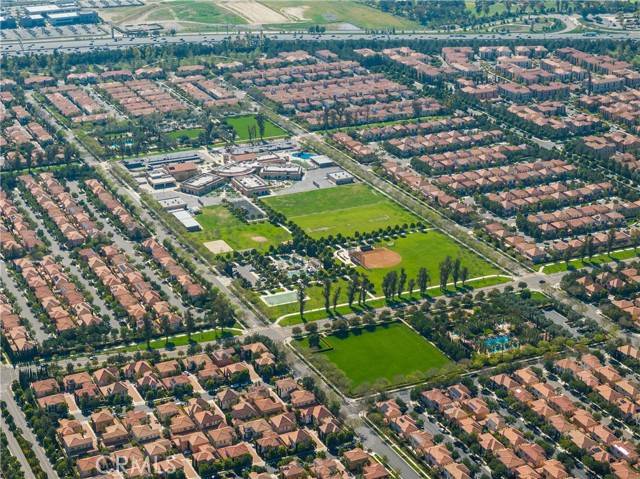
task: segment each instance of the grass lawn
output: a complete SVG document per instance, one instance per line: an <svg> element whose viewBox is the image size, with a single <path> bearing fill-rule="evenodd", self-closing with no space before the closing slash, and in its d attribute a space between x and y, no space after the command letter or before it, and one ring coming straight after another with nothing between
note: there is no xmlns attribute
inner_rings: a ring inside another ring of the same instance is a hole
<svg viewBox="0 0 640 479"><path fill-rule="evenodd" d="M262 3L292 19L292 24L281 25L301 28L305 25L326 25L329 30L332 25L340 23L349 23L363 29L388 29L392 28L408 30L423 29L421 25L416 22L390 14L355 1L343 0L263 0Z"/></svg>
<svg viewBox="0 0 640 479"><path fill-rule="evenodd" d="M295 222L312 238L318 238L341 234L346 237L354 236L355 232L369 232L390 226L414 223L420 221L416 216L380 194L365 184L355 184L288 195L268 197L263 200L266 204Z"/></svg>
<svg viewBox="0 0 640 479"><path fill-rule="evenodd" d="M205 130L202 128L187 128L189 129L176 130L168 133L167 136L172 139L177 140L182 139L180 138L185 137L190 140L198 138L198 136Z"/></svg>
<svg viewBox="0 0 640 479"><path fill-rule="evenodd" d="M299 307L297 302L290 303L274 306L268 306L259 298L252 302L258 305L263 312L270 320L274 321L285 314L298 313ZM306 294L308 298L305 304L305 310L311 310L319 308L324 308L324 298L322 292L324 288L320 285L314 285L306 288ZM347 302L347 282L342 279L332 282L332 295L340 287L340 291L338 304ZM298 314L296 315L293 324L303 323ZM323 317L327 317L326 310L322 309ZM305 314L305 320L307 315L312 313Z"/></svg>
<svg viewBox="0 0 640 479"><path fill-rule="evenodd" d="M244 115L240 116L230 117L225 120L226 123L234 128L237 134L237 141L244 141L249 140L249 135L248 128L251 126L255 126L257 135L258 133L257 123L254 115ZM265 119L265 129L264 138L276 138L288 136L288 132L283 129L268 119Z"/></svg>
<svg viewBox="0 0 640 479"><path fill-rule="evenodd" d="M351 382L351 391L365 384L372 384L382 379L388 381L391 387L409 382L408 379L413 375L442 367L451 361L441 351L403 323L393 323L383 326L377 326L374 331L363 330L359 333L351 333L344 338L333 335L322 338L331 349L322 352L312 353L308 348L308 339L302 339L295 342L296 346L311 354L321 354L343 372Z"/></svg>
<svg viewBox="0 0 640 479"><path fill-rule="evenodd" d="M284 229L267 222L252 223L246 224L236 217L224 206L212 206L203 208L201 214L194 216L202 227L202 231L189 233L196 240L203 243L221 239L225 241L235 250L245 250L254 248L260 251L266 251L272 245L277 245L290 239L290 234Z"/></svg>
<svg viewBox="0 0 640 479"><path fill-rule="evenodd" d="M356 268L361 272L367 275L376 287L376 294L381 296L382 292L381 286L383 278L389 271L395 270L399 272L401 268L405 269L408 279L417 277L418 270L422 267L426 267L431 277L429 285L440 285L439 264L449 255L453 260L460 256L462 266L466 266L469 271L469 279L502 273L498 269L475 254L457 243L441 232L435 230L431 230L423 233L419 232L409 234L405 237L378 242L376 247L384 247L399 254L402 258L401 262L395 266L387 268L366 269L362 267Z"/></svg>
<svg viewBox="0 0 640 479"><path fill-rule="evenodd" d="M164 3L160 3L154 11L148 15L147 20L152 21L160 21L171 20L191 22L196 22L208 24L243 24L247 22L242 18L225 9L218 7L214 3L206 1L181 0Z"/></svg>
<svg viewBox="0 0 640 479"><path fill-rule="evenodd" d="M570 270L610 263L616 261L631 259L639 256L634 248L628 249L613 251L610 255L606 253L595 255L591 258L569 260L568 264L564 261L560 261L546 265L542 267L542 273L551 274Z"/></svg>

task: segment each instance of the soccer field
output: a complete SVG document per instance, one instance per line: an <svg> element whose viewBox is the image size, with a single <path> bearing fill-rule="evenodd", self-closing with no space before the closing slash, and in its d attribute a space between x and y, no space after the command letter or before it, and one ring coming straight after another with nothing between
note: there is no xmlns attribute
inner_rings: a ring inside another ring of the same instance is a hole
<svg viewBox="0 0 640 479"><path fill-rule="evenodd" d="M224 206L203 207L201 214L194 216L202 228L202 231L190 233L194 238L203 243L216 240L223 240L236 251L240 251L254 248L260 251L266 251L271 245L275 246L291 238L290 234L284 229L267 222L249 223L244 223L237 218Z"/></svg>
<svg viewBox="0 0 640 479"><path fill-rule="evenodd" d="M398 254L401 258L400 262L391 267L384 268L366 269L360 266L356 269L368 276L375 286L377 295L382 294L381 286L383 278L389 271L395 270L399 272L401 268L405 269L408 279L412 278L416 279L418 271L421 267L426 267L431 278L428 286L438 286L440 280L439 265L448 255L454 260L460 256L462 267L466 266L469 271L468 279L502 273L498 269L471 251L460 245L444 234L436 230L430 230L423 233L418 232L409 234L407 236L387 241L382 241L376 244L377 249L383 247Z"/></svg>
<svg viewBox="0 0 640 479"><path fill-rule="evenodd" d="M418 218L409 212L363 183L316 190L288 195L268 197L263 200L268 206L281 213L301 227L312 238L319 238L341 234L346 237L352 237L357 232L370 232L386 227L420 222Z"/></svg>
<svg viewBox="0 0 640 479"><path fill-rule="evenodd" d="M350 391L352 392L382 380L387 381L390 387L411 382L425 373L441 367L451 361L441 351L403 323L394 323L384 326L377 326L374 331L363 330L358 334L351 333L343 339L331 334L324 338L325 344L331 348L322 352L314 353L308 349L307 339L297 340L296 345L308 354L320 354L324 356L347 376L351 383Z"/></svg>
<svg viewBox="0 0 640 479"><path fill-rule="evenodd" d="M230 117L225 120L226 123L234 128L237 134L237 141L244 141L249 140L249 127L255 127L257 136L259 133L257 122L254 115L245 115L241 116ZM267 119L265 119L265 126L264 139L273 138L279 138L288 136L287 132L274 123Z"/></svg>

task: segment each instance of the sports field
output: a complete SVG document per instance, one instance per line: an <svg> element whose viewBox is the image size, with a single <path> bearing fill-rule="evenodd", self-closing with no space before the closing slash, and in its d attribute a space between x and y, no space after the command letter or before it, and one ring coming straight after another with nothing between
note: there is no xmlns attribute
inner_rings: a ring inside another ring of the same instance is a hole
<svg viewBox="0 0 640 479"><path fill-rule="evenodd" d="M374 231L389 226L393 226L418 222L418 218L365 184L355 184L280 196L275 196L264 199L265 203L294 222L313 238L319 238L341 234L346 237L351 237L357 232L361 233Z"/></svg>
<svg viewBox="0 0 640 479"><path fill-rule="evenodd" d="M236 217L224 206L213 206L203 208L201 214L194 216L202 227L202 231L190 233L196 240L205 243L216 240L223 240L235 250L240 251L254 248L260 251L266 251L271 245L275 246L290 239L290 234L284 229L265 222L245 224Z"/></svg>
<svg viewBox="0 0 640 479"><path fill-rule="evenodd" d="M392 270L400 271L401 267L405 269L408 278L416 278L418 271L421 267L427 268L431 278L428 286L438 286L440 280L439 265L448 255L453 259L460 257L462 266L466 266L469 271L468 279L490 275L501 274L499 270L471 251L463 247L441 232L435 230L431 230L423 233L419 232L388 241L379 242L375 248L383 248L394 254L394 260L389 267L377 267L366 269L359 265L358 270L368 276L375 286L377 295L382 294L381 286L384 275Z"/></svg>
<svg viewBox="0 0 640 479"><path fill-rule="evenodd" d="M359 2L347 0L265 0L260 2L273 10L288 18L294 25L301 29L303 25L325 25L328 29L340 28L342 24L350 24L362 29L387 29L392 28L401 29L421 29L419 24L408 19L395 16L391 14L368 6Z"/></svg>
<svg viewBox="0 0 640 479"><path fill-rule="evenodd" d="M256 120L254 115L244 115L227 118L224 123L226 123L234 128L237 134L237 141L245 141L249 139L249 127L255 127L257 136L259 133ZM274 123L267 119L265 119L265 128L264 139L284 137L288 136L287 132Z"/></svg>
<svg viewBox="0 0 640 479"><path fill-rule="evenodd" d="M343 338L332 335L322 338L331 349L317 353L311 353L308 349L308 341L303 339L296 342L296 346L306 350L307 354L321 354L343 372L351 382L351 391L368 384L373 384L380 380L387 380L390 387L410 382L412 378L443 366L451 361L441 351L418 334L402 323L394 323L384 326L379 326L373 331L362 330L359 334L352 333Z"/></svg>

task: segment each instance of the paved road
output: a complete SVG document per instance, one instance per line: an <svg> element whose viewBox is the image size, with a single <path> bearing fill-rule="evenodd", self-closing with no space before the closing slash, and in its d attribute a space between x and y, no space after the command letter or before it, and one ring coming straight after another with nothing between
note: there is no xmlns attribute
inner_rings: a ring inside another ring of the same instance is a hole
<svg viewBox="0 0 640 479"><path fill-rule="evenodd" d="M8 448L11 454L16 457L20 464L21 468L24 473L25 478L31 479L36 478L32 471L17 441L6 422L5 422L4 418L0 418L0 428L6 435L8 444Z"/></svg>
<svg viewBox="0 0 640 479"><path fill-rule="evenodd" d="M35 53L50 53L54 51L63 52L85 52L101 49L125 49L133 46L194 43L199 44L213 44L237 38L244 38L246 32L235 34L215 33L182 34L171 36L147 37L123 37L92 39L64 40L38 40L24 41L20 43L5 43L2 47L2 53L10 56L18 56ZM565 39L569 40L606 38L612 40L640 39L640 31L608 32L599 36L590 36L586 33L566 33L560 32L540 34L507 33L499 34L477 33L452 34L440 33L404 33L388 35L384 34L327 32L323 34L268 32L258 33L265 37L281 41L316 41L321 42L329 40L411 40L500 39L508 40L525 39Z"/></svg>
<svg viewBox="0 0 640 479"><path fill-rule="evenodd" d="M58 479L58 475L51 465L43 449L32 432L27 423L24 415L16 403L10 389L12 383L17 377L17 370L3 364L0 368L0 397L6 402L9 413L13 418L17 427L21 429L23 437L30 443L42 468L50 479Z"/></svg>
<svg viewBox="0 0 640 479"><path fill-rule="evenodd" d="M23 294L21 289L19 289L8 271L6 263L2 260L0 260L0 278L3 284L6 288L15 298L16 304L20 309L20 316L28 321L34 333L34 337L39 344L49 338L49 333L45 330L44 326L38 318L33 313L27 302L26 298Z"/></svg>

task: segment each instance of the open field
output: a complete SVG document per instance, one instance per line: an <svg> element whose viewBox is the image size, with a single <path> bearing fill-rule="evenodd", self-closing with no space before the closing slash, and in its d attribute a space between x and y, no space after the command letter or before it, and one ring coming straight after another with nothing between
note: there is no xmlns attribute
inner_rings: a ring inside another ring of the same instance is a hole
<svg viewBox="0 0 640 479"><path fill-rule="evenodd" d="M246 20L241 16L221 6L212 0L194 0L156 1L152 0L143 6L105 9L100 10L101 17L118 25L127 24L158 23L169 29L173 28L180 31L203 31L210 30L213 26L234 25L246 24Z"/></svg>
<svg viewBox="0 0 640 479"><path fill-rule="evenodd" d="M260 251L266 251L272 245L277 245L290 239L289 233L284 229L265 222L245 224L236 217L224 206L203 207L202 213L195 217L202 227L203 231L188 233L201 243L222 239L235 250L243 250L255 248Z"/></svg>
<svg viewBox="0 0 640 479"><path fill-rule="evenodd" d="M245 141L249 139L248 128L252 126L256 128L256 134L260 134L257 127L257 123L254 115L244 115L242 116L230 117L225 120L226 123L234 128L237 134L237 141ZM288 136L287 132L274 123L267 119L265 119L265 128L264 139L273 138L278 138Z"/></svg>
<svg viewBox="0 0 640 479"><path fill-rule="evenodd" d="M316 353L308 351L308 341L304 339L295 342L296 347L307 350L307 353L323 355L346 375L351 382L351 391L365 384L372 384L384 379L392 386L403 384L415 373L423 373L443 366L450 361L442 352L418 334L402 323L393 323L385 326L379 326L373 331L363 330L359 333L351 333L343 339L332 334L324 338L324 345L332 349Z"/></svg>
<svg viewBox="0 0 640 479"><path fill-rule="evenodd" d="M417 217L364 184L356 184L327 189L317 190L301 193L265 198L264 202L275 210L283 214L302 228L307 234L313 238L341 235L348 237L352 236L357 232L369 232L390 226L414 223L420 221Z"/></svg>
<svg viewBox="0 0 640 479"><path fill-rule="evenodd" d="M245 23L241 17L227 10L216 5L211 1L176 0L178 1L165 2L158 4L158 6L147 18L148 21L155 21L170 20L194 22L210 24L240 24Z"/></svg>
<svg viewBox="0 0 640 479"><path fill-rule="evenodd" d="M424 233L414 233L393 240L380 242L376 246L397 254L402 259L391 267L365 269L359 265L358 270L367 275L376 287L376 294L382 294L381 286L384 275L390 271L404 268L408 278L416 278L418 270L422 267L426 267L431 277L430 285L438 285L440 280L439 273L439 265L448 255L453 259L460 257L462 266L466 266L469 271L469 279L490 275L499 274L499 270L472 252L464 248L442 233L435 230L431 230Z"/></svg>
<svg viewBox="0 0 640 479"><path fill-rule="evenodd" d="M291 25L302 29L304 25L325 25L329 30L333 27L340 28L340 24L350 24L362 29L387 29L392 28L401 29L422 29L419 24L408 19L398 17L355 1L340 0L266 0L261 3L289 19Z"/></svg>

